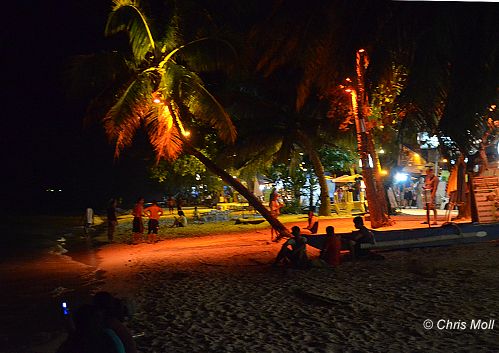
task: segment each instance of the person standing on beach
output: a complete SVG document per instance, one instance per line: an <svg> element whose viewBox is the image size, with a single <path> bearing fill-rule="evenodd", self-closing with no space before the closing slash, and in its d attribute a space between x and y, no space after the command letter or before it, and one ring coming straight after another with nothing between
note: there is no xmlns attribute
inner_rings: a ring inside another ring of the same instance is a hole
<svg viewBox="0 0 499 353"><path fill-rule="evenodd" d="M272 215L276 218L280 215L280 209L283 205L278 201L279 196L276 190L274 188L270 195L269 204L270 211ZM278 232L274 230L273 226L271 229L271 241L275 240L274 239L274 233L278 239Z"/></svg>
<svg viewBox="0 0 499 353"><path fill-rule="evenodd" d="M169 211L170 214L173 214L175 205L175 200L171 197L173 196L170 196L167 201L167 204Z"/></svg>
<svg viewBox="0 0 499 353"><path fill-rule="evenodd" d="M87 237L89 236L89 232L91 228L91 227L94 223L94 213L93 209L89 207L90 208L86 208L85 213L83 217L83 227L85 236Z"/></svg>
<svg viewBox="0 0 499 353"><path fill-rule="evenodd" d="M439 182L439 178L436 176L432 167L429 167L427 171L425 178L424 189L424 196L425 208L429 213L429 210L433 210L434 218L433 225L437 225L437 212L435 204L436 193L438 186ZM429 222L429 218L427 221L423 222L423 224L427 224Z"/></svg>
<svg viewBox="0 0 499 353"><path fill-rule="evenodd" d="M162 208L158 206L157 201L153 200L152 205L144 209L144 214L149 217L148 226L148 241L151 243L155 243L159 228L159 222L160 218L163 214Z"/></svg>
<svg viewBox="0 0 499 353"><path fill-rule="evenodd" d="M143 236L144 229L142 217L143 217L143 210L144 198L140 197L137 201L133 209L132 214L134 218L133 219L132 227L133 243L137 243L140 240L142 240Z"/></svg>

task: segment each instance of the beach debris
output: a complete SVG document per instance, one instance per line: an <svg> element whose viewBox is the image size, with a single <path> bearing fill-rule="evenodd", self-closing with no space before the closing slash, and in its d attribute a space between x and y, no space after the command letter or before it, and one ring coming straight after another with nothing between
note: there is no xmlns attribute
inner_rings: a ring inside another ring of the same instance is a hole
<svg viewBox="0 0 499 353"><path fill-rule="evenodd" d="M74 291L74 289L70 289L60 286L50 292L51 296L55 298L56 297L58 297L65 293Z"/></svg>

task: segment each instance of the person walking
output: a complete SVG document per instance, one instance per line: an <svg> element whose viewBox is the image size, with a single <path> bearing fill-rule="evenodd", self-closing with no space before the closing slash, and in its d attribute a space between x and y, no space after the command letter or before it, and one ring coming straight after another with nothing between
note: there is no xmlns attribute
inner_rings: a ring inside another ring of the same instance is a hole
<svg viewBox="0 0 499 353"><path fill-rule="evenodd" d="M108 236L108 240L109 242L113 242L114 234L117 223L117 213L116 215L117 200L113 198L113 199L110 200L107 210L107 216Z"/></svg>
<svg viewBox="0 0 499 353"><path fill-rule="evenodd" d="M137 243L140 240L142 240L143 236L144 229L142 217L143 217L143 211L144 199L143 197L139 197L133 209L132 214L133 215L132 232L133 239L132 240L133 243Z"/></svg>
<svg viewBox="0 0 499 353"><path fill-rule="evenodd" d="M144 215L149 216L148 227L148 241L151 243L155 243L159 228L159 219L164 213L161 207L158 206L157 201L153 200L152 205L144 209Z"/></svg>

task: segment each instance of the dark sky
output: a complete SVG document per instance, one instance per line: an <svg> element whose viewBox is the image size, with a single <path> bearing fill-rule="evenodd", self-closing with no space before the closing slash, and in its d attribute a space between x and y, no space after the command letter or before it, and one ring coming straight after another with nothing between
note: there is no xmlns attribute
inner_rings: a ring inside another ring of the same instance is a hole
<svg viewBox="0 0 499 353"><path fill-rule="evenodd" d="M83 128L84 103L69 100L64 88L65 70L69 59L74 55L93 52L102 48L105 19L111 5L106 1L96 0L84 1L27 1L13 2L9 12L5 12L2 36L3 98L2 130L0 144L6 169L3 174L6 179L2 186L2 194L11 197L36 198L39 191L49 187L64 188L74 182L83 184L76 176L79 166L84 168L92 159L84 157L91 154L93 149L103 147L101 136ZM109 163L109 151L104 150L97 159L93 158L92 163L104 165Z"/></svg>
<svg viewBox="0 0 499 353"><path fill-rule="evenodd" d="M70 58L75 55L95 52L104 49L105 42L103 34L106 18L112 3L107 0L65 0L53 1L30 0L10 2L10 8L4 12L1 38L3 78L3 104L0 139L0 149L4 166L2 174L5 180L0 188L1 198L25 199L31 204L38 205L37 200L46 200L47 193L41 191L47 188L62 188L66 199L70 199L78 207L97 195L102 199L112 196L115 188L124 190L125 175L137 181L135 188L147 184L145 172L134 166L134 162L125 158L117 162L113 161L112 148L105 140L100 127L83 128L85 103L68 99L64 88L65 70ZM138 196L131 192L130 197Z"/></svg>

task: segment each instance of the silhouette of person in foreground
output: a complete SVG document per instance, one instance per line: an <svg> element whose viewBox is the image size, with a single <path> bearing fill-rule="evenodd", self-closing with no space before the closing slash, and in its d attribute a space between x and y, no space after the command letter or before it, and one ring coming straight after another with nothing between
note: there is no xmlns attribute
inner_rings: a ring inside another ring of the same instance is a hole
<svg viewBox="0 0 499 353"><path fill-rule="evenodd" d="M58 348L57 353L126 353L122 342L113 330L105 327L104 322L104 315L95 305L84 304L75 312L74 319L74 330L69 333L69 338Z"/></svg>
<svg viewBox="0 0 499 353"><path fill-rule="evenodd" d="M102 291L95 294L93 300L94 305L102 311L103 315L103 322L105 327L113 330L122 342L126 353L136 353L137 351L135 342L131 333L125 325L124 321L127 314L127 309L120 299L114 297L108 292Z"/></svg>

